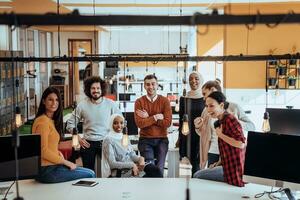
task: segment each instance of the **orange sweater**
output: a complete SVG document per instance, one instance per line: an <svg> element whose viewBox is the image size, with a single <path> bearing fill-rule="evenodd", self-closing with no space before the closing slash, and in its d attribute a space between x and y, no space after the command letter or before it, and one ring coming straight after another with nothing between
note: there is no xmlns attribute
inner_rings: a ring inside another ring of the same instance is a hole
<svg viewBox="0 0 300 200"><path fill-rule="evenodd" d="M142 118L136 115L136 111L134 115L136 124L141 130L140 131L140 137L143 138L166 138L167 136L167 128L171 125L172 119L172 112L169 100L165 97L158 95L158 97L155 102L150 102L145 95L136 100L135 105L135 111L138 110L145 110L148 112L149 116L148 118ZM164 119L162 120L155 121L154 117L153 115L161 113L164 115Z"/></svg>
<svg viewBox="0 0 300 200"><path fill-rule="evenodd" d="M64 158L60 156L58 149L58 145L60 138L60 137L55 127L54 122L53 120L49 118L45 115L42 115L35 119L35 120L32 127L32 133L35 134L39 134L41 137L41 165L44 166L59 164L63 163Z"/></svg>

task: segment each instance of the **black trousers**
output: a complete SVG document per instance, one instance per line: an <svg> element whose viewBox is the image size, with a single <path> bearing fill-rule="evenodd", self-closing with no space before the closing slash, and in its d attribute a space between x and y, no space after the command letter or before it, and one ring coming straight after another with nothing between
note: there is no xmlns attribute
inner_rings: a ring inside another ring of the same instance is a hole
<svg viewBox="0 0 300 200"><path fill-rule="evenodd" d="M95 161L96 155L99 155L101 159L102 157L102 140L100 141L88 141L86 142L90 143L90 147L85 149L81 147L80 150L81 158L82 156L83 167L85 167L95 171Z"/></svg>

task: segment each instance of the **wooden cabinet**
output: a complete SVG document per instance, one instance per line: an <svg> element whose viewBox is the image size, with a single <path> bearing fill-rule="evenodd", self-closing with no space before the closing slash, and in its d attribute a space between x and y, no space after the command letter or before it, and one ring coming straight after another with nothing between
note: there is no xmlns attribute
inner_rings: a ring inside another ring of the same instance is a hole
<svg viewBox="0 0 300 200"><path fill-rule="evenodd" d="M68 85L50 85L58 89L60 93L63 106L63 108L65 108L69 107L70 103L69 105L69 89Z"/></svg>

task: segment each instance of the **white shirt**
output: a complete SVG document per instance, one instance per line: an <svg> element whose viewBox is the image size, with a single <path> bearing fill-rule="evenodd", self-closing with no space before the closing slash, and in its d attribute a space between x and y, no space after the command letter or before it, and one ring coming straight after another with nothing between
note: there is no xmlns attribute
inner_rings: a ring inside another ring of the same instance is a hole
<svg viewBox="0 0 300 200"><path fill-rule="evenodd" d="M156 95L151 99L147 94L146 97L149 101L153 103L154 102L157 100L158 96L159 95Z"/></svg>
<svg viewBox="0 0 300 200"><path fill-rule="evenodd" d="M218 139L218 137L216 133L216 129L214 127L214 122L218 120L215 118L211 118L210 121L210 128L212 129L211 134L211 140L210 140L211 142L210 147L208 152L211 153L215 154L219 154Z"/></svg>

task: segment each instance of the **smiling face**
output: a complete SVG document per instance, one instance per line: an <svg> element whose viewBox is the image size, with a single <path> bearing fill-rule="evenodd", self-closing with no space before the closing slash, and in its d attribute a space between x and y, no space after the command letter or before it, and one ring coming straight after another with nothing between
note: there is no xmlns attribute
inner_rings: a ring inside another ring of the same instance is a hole
<svg viewBox="0 0 300 200"><path fill-rule="evenodd" d="M212 118L218 118L223 114L225 110L224 109L224 103L220 103L220 104L214 99L210 97L209 96L206 100L206 104L208 113Z"/></svg>
<svg viewBox="0 0 300 200"><path fill-rule="evenodd" d="M116 117L115 118L113 122L113 130L118 133L121 133L124 127L124 121L122 117L118 116Z"/></svg>
<svg viewBox="0 0 300 200"><path fill-rule="evenodd" d="M189 83L191 90L197 90L200 86L200 79L198 75L199 74L193 73L191 75L190 73L189 79Z"/></svg>
<svg viewBox="0 0 300 200"><path fill-rule="evenodd" d="M43 100L44 106L45 104L46 113L50 115L49 116L53 115L56 110L57 110L59 105L59 101L57 95L55 93L51 93Z"/></svg>
<svg viewBox="0 0 300 200"><path fill-rule="evenodd" d="M101 97L101 92L102 94L101 87L101 86L99 82L96 82L92 84L90 88L90 93L92 97L92 99L96 101L97 100Z"/></svg>
<svg viewBox="0 0 300 200"><path fill-rule="evenodd" d="M146 79L144 82L144 87L146 91L148 96L150 97L154 97L157 93L158 85L157 80L154 78L150 79Z"/></svg>

